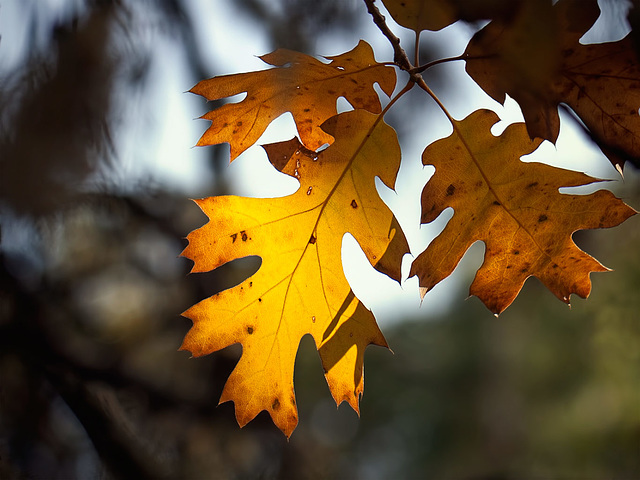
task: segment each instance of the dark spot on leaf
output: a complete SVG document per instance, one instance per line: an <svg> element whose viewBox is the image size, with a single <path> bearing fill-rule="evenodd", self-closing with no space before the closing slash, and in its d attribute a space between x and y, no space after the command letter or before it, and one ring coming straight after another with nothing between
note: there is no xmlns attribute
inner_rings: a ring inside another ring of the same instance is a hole
<svg viewBox="0 0 640 480"><path fill-rule="evenodd" d="M316 237L312 234L309 241L310 244L315 244L316 242Z"/></svg>
<svg viewBox="0 0 640 480"><path fill-rule="evenodd" d="M311 111L310 110L309 108L306 108L302 111L307 112Z"/></svg>
<svg viewBox="0 0 640 480"><path fill-rule="evenodd" d="M236 233L232 234L230 236L232 239L232 243L234 243L236 241L237 237L238 234Z"/></svg>
<svg viewBox="0 0 640 480"><path fill-rule="evenodd" d="M358 207L357 203L355 199L353 199L351 203L350 202L351 207L355 209L356 208Z"/></svg>
<svg viewBox="0 0 640 480"><path fill-rule="evenodd" d="M552 266L553 269L558 268L558 266L555 262Z"/></svg>
<svg viewBox="0 0 640 480"><path fill-rule="evenodd" d="M538 185L538 182L533 182L529 184L528 183L527 188L531 188Z"/></svg>
<svg viewBox="0 0 640 480"><path fill-rule="evenodd" d="M249 283L249 287L252 287L253 284L251 280Z"/></svg>
<svg viewBox="0 0 640 480"><path fill-rule="evenodd" d="M349 336L350 338L353 337L353 332L350 332Z"/></svg>
<svg viewBox="0 0 640 480"><path fill-rule="evenodd" d="M500 202L496 200L496 201L493 202L493 206L494 205L500 206L501 204Z"/></svg>
<svg viewBox="0 0 640 480"><path fill-rule="evenodd" d="M446 194L448 196L450 196L454 194L455 190L455 186L452 184L451 184L447 187Z"/></svg>
<svg viewBox="0 0 640 480"><path fill-rule="evenodd" d="M520 253L520 251L518 250L513 250L512 254L513 253L515 255L519 255Z"/></svg>
<svg viewBox="0 0 640 480"><path fill-rule="evenodd" d="M540 223L545 221L549 218L545 215L543 214L538 217L538 222Z"/></svg>
<svg viewBox="0 0 640 480"><path fill-rule="evenodd" d="M523 268L519 271L522 273L523 273L527 272L528 268L524 267L526 268Z"/></svg>
<svg viewBox="0 0 640 480"><path fill-rule="evenodd" d="M252 326L248 326L247 329L247 333L249 334L253 334L254 330Z"/></svg>
<svg viewBox="0 0 640 480"><path fill-rule="evenodd" d="M513 268L510 266L512 265L507 265L506 268L507 269Z"/></svg>
<svg viewBox="0 0 640 480"><path fill-rule="evenodd" d="M272 408L274 410L278 410L280 406L280 403L278 398L273 399Z"/></svg>
<svg viewBox="0 0 640 480"><path fill-rule="evenodd" d="M258 298L258 301L261 302L262 302L262 298Z"/></svg>
<svg viewBox="0 0 640 480"><path fill-rule="evenodd" d="M242 126L243 122L242 121L238 121L236 124L236 126Z"/></svg>

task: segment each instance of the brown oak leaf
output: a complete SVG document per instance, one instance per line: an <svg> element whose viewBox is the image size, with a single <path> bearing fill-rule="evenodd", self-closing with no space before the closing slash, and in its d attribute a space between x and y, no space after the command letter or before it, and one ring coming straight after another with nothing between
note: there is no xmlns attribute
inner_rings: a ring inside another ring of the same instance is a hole
<svg viewBox="0 0 640 480"><path fill-rule="evenodd" d="M590 273L608 270L596 260L578 248L572 240L572 235L576 230L613 227L636 213L609 191L601 190L589 195L560 194L558 188L590 184L598 180L581 173L560 169L540 163L523 163L519 158L534 151L540 143L540 139L531 140L523 123L511 125L497 138L489 130L498 120L496 113L486 110L477 110L461 121L454 121L454 132L448 137L435 142L426 148L423 154L423 163L435 166L435 173L422 192L422 223L432 222L445 208L452 207L455 213L443 231L414 262L410 275L418 275L420 285L426 292L452 272L468 248L476 241L483 241L486 247L484 261L470 286L470 294L479 297L492 312L499 314L512 303L528 277L535 276L560 299L569 304L572 292L586 299L591 290Z"/></svg>
<svg viewBox="0 0 640 480"><path fill-rule="evenodd" d="M323 122L337 113L336 100L343 96L355 108L364 109L372 113L380 113L381 107L378 95L373 86L376 82L387 95L391 95L395 86L396 76L393 68L376 62L371 46L363 40L354 49L338 56L326 57L331 62L325 63L302 53L281 49L260 57L265 63L277 67L260 71L220 76L198 82L190 91L211 100L216 100L246 92L247 97L237 103L229 103L202 116L212 122L198 142L199 146L229 142L231 150L231 161L255 143L270 123L285 112L292 113L301 141L307 148L314 150L333 141L333 137L319 127Z"/></svg>

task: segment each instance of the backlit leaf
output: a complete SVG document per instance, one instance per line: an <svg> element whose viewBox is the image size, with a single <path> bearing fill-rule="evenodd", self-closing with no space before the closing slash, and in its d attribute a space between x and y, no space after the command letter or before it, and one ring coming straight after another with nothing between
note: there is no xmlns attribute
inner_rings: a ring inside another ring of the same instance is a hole
<svg viewBox="0 0 640 480"><path fill-rule="evenodd" d="M188 235L189 244L182 254L194 261L193 272L209 271L237 258L259 254L263 261L257 273L239 285L204 300L183 313L194 322L181 347L199 357L237 342L243 346L243 355L224 388L221 401L234 400L238 422L243 426L263 410L267 410L278 427L289 437L297 423L293 378L295 357L301 337L311 333L319 350L331 392L338 403L347 400L356 411L363 386L362 367L364 349L370 343L387 345L372 315L354 296L344 274L341 262L342 238L348 231L356 238L370 262L383 272L399 281L401 260L408 247L391 212L378 196L375 185L376 175L387 185L393 185L400 161L400 151L394 130L385 124L380 117L362 110L354 110L330 118L322 128L336 139L331 146L318 153L308 150L295 139L266 147L272 163L299 180L300 188L291 196L267 199L228 196L208 198L196 201L209 218L209 223Z"/></svg>
<svg viewBox="0 0 640 480"><path fill-rule="evenodd" d="M292 113L301 141L308 148L314 150L325 144L333 142L333 137L319 127L323 122L337 113L336 102L339 97L347 99L354 108L364 109L373 113L380 113L381 109L379 98L373 87L376 82L388 96L393 92L396 78L394 68L376 63L371 47L365 41L361 41L352 51L333 57L326 57L330 62L324 63L312 57L293 51L281 49L260 57L265 63L276 67L267 70L215 77L198 83L191 91L210 100L216 100L246 92L247 96L240 102L227 104L206 114L202 118L210 120L211 124L199 141L197 145L210 145L228 142L231 147L231 161L256 142L270 123L285 112Z"/></svg>
<svg viewBox="0 0 640 480"><path fill-rule="evenodd" d="M422 192L422 223L432 222L445 208L452 207L455 213L444 230L413 263L411 274L418 275L421 287L427 291L450 274L470 246L477 241L483 241L486 248L484 262L478 271L470 288L470 294L479 297L492 312L498 314L511 304L529 276L536 276L560 299L569 304L572 292L586 298L591 290L590 272L607 271L600 263L577 247L571 237L576 230L616 226L634 214L634 210L605 190L586 195L559 194L558 188L589 184L598 180L581 173L564 170L538 163L523 163L519 158L534 151L540 143L540 139L531 140L523 123L511 125L497 138L489 130L498 120L496 113L480 109L461 121L456 121L453 135L429 145L423 153L423 163L434 166L437 170Z"/></svg>

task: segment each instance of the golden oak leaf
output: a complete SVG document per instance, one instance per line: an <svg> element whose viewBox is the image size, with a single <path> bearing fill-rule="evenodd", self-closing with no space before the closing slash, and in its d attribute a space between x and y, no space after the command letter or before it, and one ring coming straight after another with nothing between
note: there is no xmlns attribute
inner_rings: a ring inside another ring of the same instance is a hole
<svg viewBox="0 0 640 480"><path fill-rule="evenodd" d="M362 40L354 49L338 56L326 57L330 62L324 63L310 56L281 48L260 58L266 63L276 67L261 71L220 76L201 81L189 91L211 100L216 100L247 92L247 97L237 103L229 103L202 116L212 122L197 144L210 145L228 142L231 146L231 161L257 141L270 123L285 112L292 113L302 143L308 148L313 150L333 141L333 137L319 127L323 122L337 113L336 102L339 97L344 97L355 109L364 109L373 113L381 113L380 99L373 87L376 82L386 94L390 95L394 90L396 78L394 68L376 63L371 46Z"/></svg>
<svg viewBox="0 0 640 480"><path fill-rule="evenodd" d="M225 386L220 402L234 400L238 422L242 426L266 409L278 427L289 437L297 423L293 378L295 357L301 337L311 333L319 350L331 393L338 403L347 400L356 411L363 386L362 365L364 349L369 344L387 345L371 313L353 296L341 265L342 238L348 231L358 240L369 261L382 271L399 280L402 255L408 251L407 243L391 212L378 196L375 185L375 176L392 186L399 167L400 151L394 130L383 122L381 117L362 110L355 110L331 117L321 127L336 139L331 146L320 152L309 151L296 140L267 146L267 151L273 164L298 178L301 187L288 197L263 199L228 196L208 198L196 201L210 220L188 236L189 243L183 254L194 261L193 272L209 271L237 258L259 254L263 261L258 272L239 285L204 300L183 313L194 322L182 346L198 357L239 342L244 349L241 358Z"/></svg>
<svg viewBox="0 0 640 480"><path fill-rule="evenodd" d="M597 19L599 12L596 0L561 0L547 13L542 9L534 9L531 24L557 26L557 46L553 46L538 35L527 40L521 36L519 42L513 42L514 36L521 35L522 31L517 25L506 25L502 22L492 22L474 36L466 50L466 70L483 89L497 101L504 103L506 93L520 103L531 139L537 137L556 142L559 131L558 103L565 103L581 118L594 140L598 142L613 163L623 165L627 156L637 161L640 157L640 69L630 37L611 43L582 45L578 41ZM550 27L549 37L554 45L556 32Z"/></svg>
<svg viewBox="0 0 640 480"><path fill-rule="evenodd" d="M636 213L609 191L601 190L589 195L571 195L559 193L558 188L590 184L598 180L581 173L560 169L542 164L521 162L519 158L534 151L540 145L541 139L531 140L523 123L512 124L497 138L489 130L498 120L496 113L480 109L461 121L455 121L453 134L428 146L423 153L423 163L433 165L437 170L422 192L422 222L432 222L445 208L452 207L455 213L443 231L413 263L411 275L418 274L421 287L428 290L452 272L468 248L479 239L485 243L485 258L470 288L470 294L479 297L492 312L498 314L511 304L529 276L536 276L560 299L567 303L572 292L586 299L591 290L590 272L607 270L600 263L577 247L572 239L573 232L583 229L614 227Z"/></svg>

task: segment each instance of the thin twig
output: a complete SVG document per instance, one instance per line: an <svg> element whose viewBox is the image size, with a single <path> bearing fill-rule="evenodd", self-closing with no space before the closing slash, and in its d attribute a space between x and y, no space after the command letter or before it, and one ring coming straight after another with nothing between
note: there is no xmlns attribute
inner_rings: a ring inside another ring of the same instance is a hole
<svg viewBox="0 0 640 480"><path fill-rule="evenodd" d="M390 29L386 23L385 17L381 14L379 10L374 4L375 0L364 0L369 14L373 17L373 20L376 25L390 42L394 51L394 63L400 68L410 73L413 67L406 53L400 44L400 40Z"/></svg>

